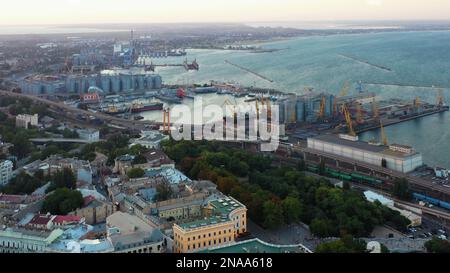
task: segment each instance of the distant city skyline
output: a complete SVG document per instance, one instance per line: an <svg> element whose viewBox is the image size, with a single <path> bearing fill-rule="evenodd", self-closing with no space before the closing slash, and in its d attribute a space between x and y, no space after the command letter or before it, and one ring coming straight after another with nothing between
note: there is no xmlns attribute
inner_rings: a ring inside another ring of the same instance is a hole
<svg viewBox="0 0 450 273"><path fill-rule="evenodd" d="M156 0L149 1L141 0L41 0L16 0L14 1L5 1L1 5L3 12L0 22L0 26L15 25L50 24L84 24L107 23L168 23L191 22L226 22L291 21L329 21L352 20L450 20L450 1L446 0L425 1L421 0L397 0L393 1L381 0L243 0Z"/></svg>

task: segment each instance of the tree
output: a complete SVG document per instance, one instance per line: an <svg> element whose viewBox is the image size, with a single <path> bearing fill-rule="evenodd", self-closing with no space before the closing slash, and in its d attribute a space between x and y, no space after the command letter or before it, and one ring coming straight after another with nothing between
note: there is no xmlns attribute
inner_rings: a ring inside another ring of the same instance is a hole
<svg viewBox="0 0 450 273"><path fill-rule="evenodd" d="M45 213L49 213L57 215L66 215L76 209L81 207L83 203L83 198L81 192L76 190L72 190L64 188L57 189L46 197L43 203L42 209Z"/></svg>
<svg viewBox="0 0 450 273"><path fill-rule="evenodd" d="M132 162L134 166L135 165L143 164L147 163L147 160L143 155L139 154L140 155L136 155Z"/></svg>
<svg viewBox="0 0 450 273"><path fill-rule="evenodd" d="M427 250L427 252L432 253L450 253L450 242L446 240L444 240L434 237L433 239L425 243L425 246Z"/></svg>
<svg viewBox="0 0 450 273"><path fill-rule="evenodd" d="M287 223L295 223L299 221L300 221L300 216L303 210L302 206L300 202L297 198L289 197L288 195L282 202L283 211L284 215L284 221Z"/></svg>
<svg viewBox="0 0 450 273"><path fill-rule="evenodd" d="M159 201L164 201L168 200L172 197L173 193L173 191L169 183L162 183L158 185L157 185L156 189L157 191L156 200Z"/></svg>
<svg viewBox="0 0 450 273"><path fill-rule="evenodd" d="M275 229L279 227L283 224L283 209L280 203L277 203L271 200L269 200L264 203L263 208L263 213L265 217L264 222L264 226L267 228L271 229Z"/></svg>
<svg viewBox="0 0 450 273"><path fill-rule="evenodd" d="M364 240L355 239L349 235L344 235L341 239L334 241L325 243L318 245L315 252L318 253L366 253L367 251L366 247L367 245Z"/></svg>
<svg viewBox="0 0 450 273"><path fill-rule="evenodd" d="M75 189L76 187L77 178L73 172L70 168L65 168L61 171L59 171L52 175L51 179L52 181L49 188L48 187L47 192L50 192L56 189L63 188L71 189Z"/></svg>
<svg viewBox="0 0 450 273"><path fill-rule="evenodd" d="M393 194L400 199L408 201L409 200L412 198L412 195L410 190L409 183L406 178L401 178L403 179L398 179L394 181Z"/></svg>
<svg viewBox="0 0 450 273"><path fill-rule="evenodd" d="M145 175L145 171L141 168L133 168L131 169L127 172L127 176L131 179L136 178L140 178L144 176Z"/></svg>
<svg viewBox="0 0 450 273"><path fill-rule="evenodd" d="M300 159L298 163L297 170L300 171L306 171L306 164L304 160L302 159Z"/></svg>
<svg viewBox="0 0 450 273"><path fill-rule="evenodd" d="M0 190L3 192L9 194L29 194L33 193L33 192L44 184L44 180L39 178L35 176L34 177L27 174L26 172L22 171L15 177L5 186Z"/></svg>

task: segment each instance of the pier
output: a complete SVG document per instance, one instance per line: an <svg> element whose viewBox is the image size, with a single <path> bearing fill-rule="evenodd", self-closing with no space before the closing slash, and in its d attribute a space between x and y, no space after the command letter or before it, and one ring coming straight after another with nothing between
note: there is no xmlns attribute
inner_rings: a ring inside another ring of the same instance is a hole
<svg viewBox="0 0 450 273"><path fill-rule="evenodd" d="M343 54L337 54L340 56L357 62L360 63L376 68L389 72L393 72L391 71L393 70L387 67L371 63L370 62L365 60L359 59L355 57Z"/></svg>
<svg viewBox="0 0 450 273"><path fill-rule="evenodd" d="M273 80L266 77L260 74L249 69L233 63L227 60L225 60L225 64L226 63L242 70L249 73L254 75L262 79L271 83L275 82Z"/></svg>
<svg viewBox="0 0 450 273"><path fill-rule="evenodd" d="M429 86L425 86L410 84L392 83L371 83L363 82L364 85L375 85L379 86L396 87L400 87L413 88L432 89L450 89L450 87Z"/></svg>

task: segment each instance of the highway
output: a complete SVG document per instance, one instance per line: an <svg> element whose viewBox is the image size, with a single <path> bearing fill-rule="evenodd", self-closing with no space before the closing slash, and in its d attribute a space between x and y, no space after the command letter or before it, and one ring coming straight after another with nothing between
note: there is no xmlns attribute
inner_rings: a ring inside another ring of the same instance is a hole
<svg viewBox="0 0 450 273"><path fill-rule="evenodd" d="M96 113L72 107L59 102L52 101L44 98L20 93L16 93L3 90L0 90L0 96L8 96L18 98L26 98L46 105L55 107L60 109L65 110L62 114L74 113L88 116L92 116L101 120L107 124L111 124L118 125L127 129L139 131L145 128L146 125L151 125L160 124L155 122L149 121L140 121L128 120L120 118L97 112Z"/></svg>

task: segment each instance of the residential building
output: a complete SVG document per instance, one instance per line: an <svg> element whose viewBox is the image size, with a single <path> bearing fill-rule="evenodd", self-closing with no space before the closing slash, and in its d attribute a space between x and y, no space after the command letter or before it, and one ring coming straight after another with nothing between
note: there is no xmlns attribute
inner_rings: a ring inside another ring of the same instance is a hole
<svg viewBox="0 0 450 273"><path fill-rule="evenodd" d="M100 133L98 130L86 129L79 129L81 130L77 130L78 136L79 134L80 139L86 140L90 142L98 142L100 139Z"/></svg>
<svg viewBox="0 0 450 273"><path fill-rule="evenodd" d="M31 115L25 114L21 114L17 116L16 117L16 127L28 129L30 125L31 126L38 126L38 114Z"/></svg>
<svg viewBox="0 0 450 273"><path fill-rule="evenodd" d="M6 185L10 180L12 178L13 170L13 162L9 160L0 160L0 186Z"/></svg>
<svg viewBox="0 0 450 273"><path fill-rule="evenodd" d="M107 218L107 232L108 238L113 244L115 252L124 253L162 253L166 251L167 241L161 231L153 227L136 216L134 215L122 212L117 212Z"/></svg>
<svg viewBox="0 0 450 273"><path fill-rule="evenodd" d="M32 230L19 228L7 228L0 231L0 252L5 253L41 253L46 251L47 247L60 237L63 233L63 230L57 229L50 231L47 230L43 231Z"/></svg>
<svg viewBox="0 0 450 273"><path fill-rule="evenodd" d="M142 131L141 133L141 137L138 139L133 140L131 146L136 145L140 145L148 149L158 149L161 147L160 143L164 140L170 139L169 138L169 136L161 133L158 131Z"/></svg>
<svg viewBox="0 0 450 273"><path fill-rule="evenodd" d="M107 217L113 214L115 210L112 203L101 200L96 199L93 197L86 197L85 202L83 207L71 213L71 215L78 216L85 219L85 223L90 225L94 225L99 223L103 223L106 221Z"/></svg>
<svg viewBox="0 0 450 273"><path fill-rule="evenodd" d="M206 212L204 218L196 221L180 224L174 224L173 229L174 240L173 249L174 253L189 253L229 244L234 242L237 237L241 234L247 232L247 210L245 206L231 197L220 199L211 200L205 208Z"/></svg>
<svg viewBox="0 0 450 273"><path fill-rule="evenodd" d="M2 142L0 139L0 154L9 155L10 153L10 149L15 146L14 145L10 143Z"/></svg>

